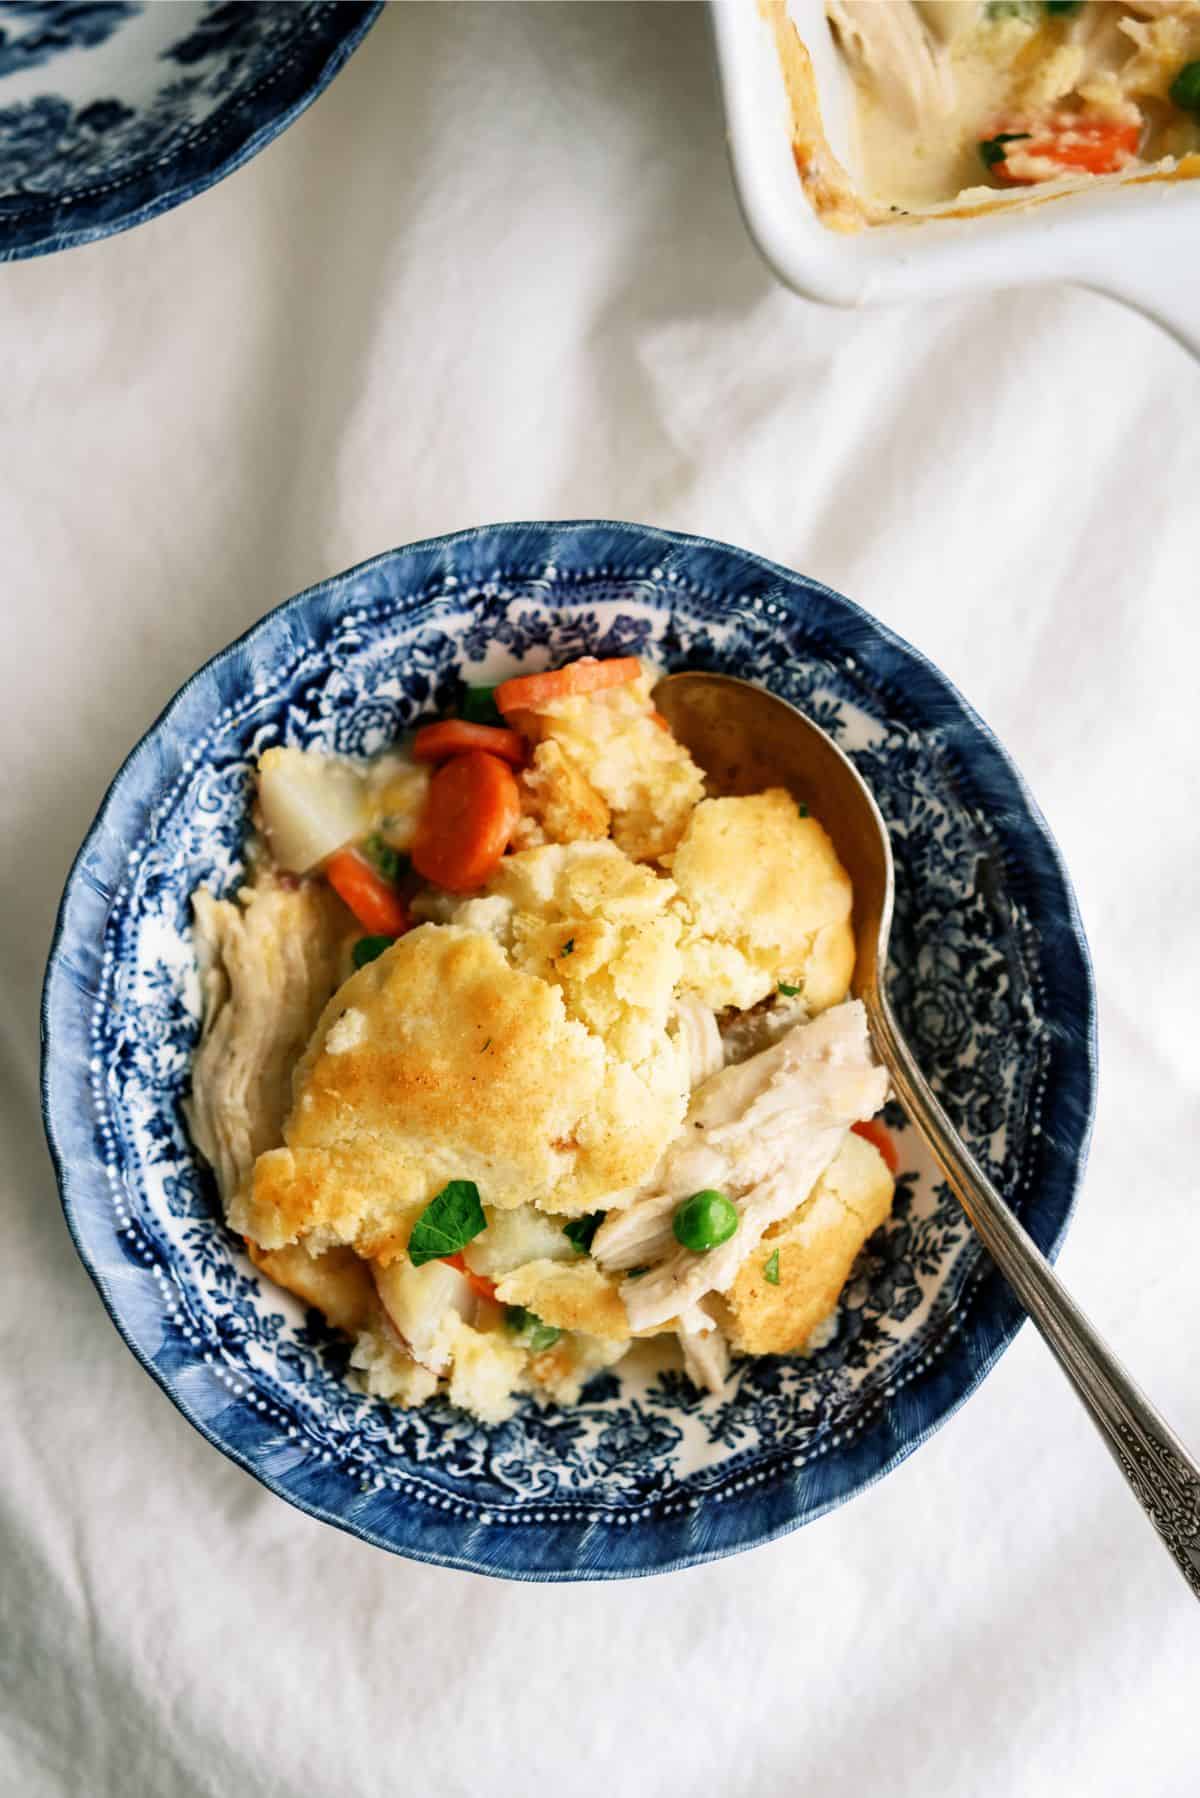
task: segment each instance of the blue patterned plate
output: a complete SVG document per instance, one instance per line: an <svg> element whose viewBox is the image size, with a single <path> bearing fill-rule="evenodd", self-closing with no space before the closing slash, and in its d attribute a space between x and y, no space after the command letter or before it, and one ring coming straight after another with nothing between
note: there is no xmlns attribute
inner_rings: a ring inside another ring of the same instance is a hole
<svg viewBox="0 0 1200 1798"><path fill-rule="evenodd" d="M0 262L86 243L142 222L204 190L264 147L322 91L366 33L380 9L381 0L254 0L254 4L208 0L0 0Z"/></svg>
<svg viewBox="0 0 1200 1798"><path fill-rule="evenodd" d="M625 524L581 523L487 527L391 552L288 601L206 666L182 691L124 764L71 871L44 990L43 1106L66 1214L80 1254L128 1345L200 1432L282 1497L370 1541L411 1557L526 1579L604 1578L671 1569L763 1542L827 1511L897 1464L970 1394L1014 1334L1020 1316L910 1130L901 1130L902 1170L893 1218L869 1243L845 1292L835 1338L810 1358L743 1361L723 1396L700 1395L670 1366L650 1364L598 1376L570 1411L526 1405L509 1424L490 1430L442 1405L407 1413L358 1394L345 1379L345 1348L288 1296L261 1282L218 1216L180 1117L200 1003L189 933L189 894L201 880L235 886L253 761L272 742L370 753L455 696L461 675L479 680L580 655L648 653L671 666L716 669L760 680L810 712L849 750L876 793L892 832L899 878L891 989L917 1052L975 1151L1047 1253L1062 1241L1082 1167L1095 1095L1094 1002L1087 951L1069 882L1043 820L1002 749L941 674L862 611L816 583L730 547Z"/></svg>

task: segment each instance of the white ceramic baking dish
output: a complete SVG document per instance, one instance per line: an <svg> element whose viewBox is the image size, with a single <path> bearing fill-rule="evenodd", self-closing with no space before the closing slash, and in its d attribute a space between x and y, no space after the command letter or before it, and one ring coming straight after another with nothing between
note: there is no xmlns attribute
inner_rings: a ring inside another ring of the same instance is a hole
<svg viewBox="0 0 1200 1798"><path fill-rule="evenodd" d="M848 231L833 229L818 216L820 179L813 163L814 131L853 178L850 79L833 41L821 0L712 0L711 11L735 182L750 233L780 279L800 293L841 306L932 298L966 290L1065 280L1099 288L1151 314L1200 355L1200 156L1171 173L1115 177L997 197L979 209L952 208L940 215Z"/></svg>

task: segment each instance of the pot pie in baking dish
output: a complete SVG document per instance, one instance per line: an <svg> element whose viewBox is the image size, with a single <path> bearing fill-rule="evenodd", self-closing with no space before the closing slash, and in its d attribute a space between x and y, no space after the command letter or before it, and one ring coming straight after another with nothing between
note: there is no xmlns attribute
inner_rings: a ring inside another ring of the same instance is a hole
<svg viewBox="0 0 1200 1798"><path fill-rule="evenodd" d="M424 726L402 747L366 762L279 746L260 756L244 883L232 899L193 894L204 1013L187 1110L193 1140L213 1170L227 1217L259 1269L352 1339L351 1366L365 1390L406 1406L442 1395L489 1424L508 1417L523 1393L566 1404L641 1338L673 1335L694 1383L718 1391L734 1355L802 1352L835 1332L838 1299L861 1247L892 1207L895 1151L878 1115L888 1080L871 1053L862 1005L847 998L854 960L851 885L824 827L780 787L742 797L707 797L702 774L652 705L652 672L635 659L585 660L466 692L460 716Z"/></svg>
<svg viewBox="0 0 1200 1798"><path fill-rule="evenodd" d="M909 214L972 214L994 202L994 190L1061 189L1138 170L1162 180L1196 173L1200 141L1200 0L826 0L825 13L853 84L853 145L859 173L857 189L825 144L808 55L787 19L786 0L760 0L773 26L792 105L796 163L817 210L835 229L890 222Z"/></svg>

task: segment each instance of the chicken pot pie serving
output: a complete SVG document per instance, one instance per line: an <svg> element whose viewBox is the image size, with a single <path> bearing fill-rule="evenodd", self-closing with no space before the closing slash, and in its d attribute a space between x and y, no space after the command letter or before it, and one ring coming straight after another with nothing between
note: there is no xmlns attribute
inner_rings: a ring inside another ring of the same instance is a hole
<svg viewBox="0 0 1200 1798"><path fill-rule="evenodd" d="M860 179L853 184L825 144L807 53L791 29L784 0L761 0L773 21L794 113L796 163L819 213L837 229L892 222L904 214L972 211L989 202L991 189L1029 189L1145 170L1165 175L1196 172L1193 159L1200 150L1200 0L826 0L825 10L854 87L854 144Z"/></svg>
<svg viewBox="0 0 1200 1798"><path fill-rule="evenodd" d="M703 776L651 703L652 674L634 658L584 661L467 692L461 716L422 727L405 747L365 763L281 746L261 756L245 883L231 901L199 889L192 902L205 1012L187 1113L194 1140L213 1170L228 1219L259 1269L352 1339L351 1365L367 1391L408 1406L441 1394L489 1424L505 1419L524 1393L570 1404L590 1377L649 1336L675 1336L692 1380L717 1391L733 1355L802 1352L830 1323L858 1251L892 1206L894 1153L878 1119L888 1081L871 1054L863 1007L847 998L854 961L851 885L824 827L780 788L736 798L706 796Z"/></svg>

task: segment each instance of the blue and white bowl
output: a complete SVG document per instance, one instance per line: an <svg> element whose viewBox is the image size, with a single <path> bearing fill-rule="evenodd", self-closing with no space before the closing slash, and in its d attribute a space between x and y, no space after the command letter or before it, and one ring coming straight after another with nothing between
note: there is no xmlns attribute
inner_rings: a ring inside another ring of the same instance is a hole
<svg viewBox="0 0 1200 1798"><path fill-rule="evenodd" d="M381 0L170 0L0 0L0 262L85 243L143 222L200 192L244 163L294 119L332 79L381 11Z"/></svg>
<svg viewBox="0 0 1200 1798"><path fill-rule="evenodd" d="M725 545L625 524L503 524L389 552L280 606L194 676L124 764L76 861L64 897L44 993L43 1106L67 1217L81 1256L129 1347L199 1431L270 1488L309 1513L411 1558L526 1579L606 1578L674 1569L760 1543L822 1514L900 1463L973 1391L1016 1331L1021 1316L911 1130L899 1130L903 1164L893 1217L870 1241L845 1292L835 1337L813 1357L740 1362L723 1396L700 1395L675 1371L602 1373L573 1410L524 1408L492 1430L440 1404L409 1413L361 1395L345 1380L346 1348L289 1297L261 1280L225 1227L180 1117L200 1015L189 931L189 895L200 881L236 886L253 762L273 742L370 753L455 696L460 683L580 656L647 653L670 666L715 669L758 680L806 709L848 749L875 792L891 830L899 880L890 987L918 1054L973 1149L1048 1254L1061 1244L1082 1170L1095 1093L1094 998L1087 951L1069 881L1041 816L1004 751L941 673L864 612L817 583Z"/></svg>

